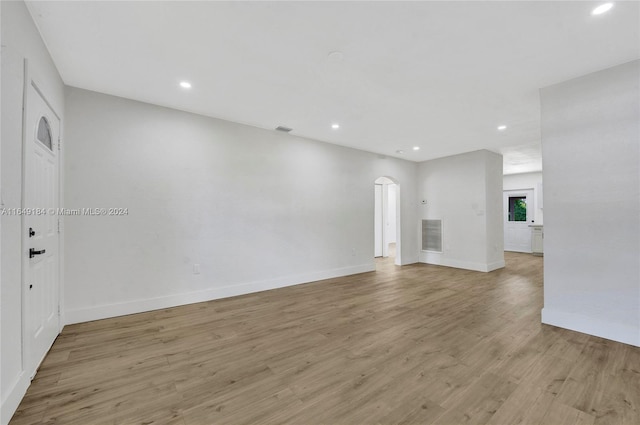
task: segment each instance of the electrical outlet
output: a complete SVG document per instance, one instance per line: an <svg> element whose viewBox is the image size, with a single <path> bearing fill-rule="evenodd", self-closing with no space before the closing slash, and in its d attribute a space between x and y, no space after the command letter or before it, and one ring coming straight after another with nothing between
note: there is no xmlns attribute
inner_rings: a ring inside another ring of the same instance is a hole
<svg viewBox="0 0 640 425"><path fill-rule="evenodd" d="M193 265L193 274L200 274L200 264L196 264L198 263L194 264Z"/></svg>

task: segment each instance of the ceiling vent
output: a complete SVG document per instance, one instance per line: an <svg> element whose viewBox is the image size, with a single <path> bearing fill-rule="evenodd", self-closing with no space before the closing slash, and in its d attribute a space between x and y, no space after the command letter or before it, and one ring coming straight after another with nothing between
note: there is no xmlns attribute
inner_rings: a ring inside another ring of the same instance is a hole
<svg viewBox="0 0 640 425"><path fill-rule="evenodd" d="M279 126L275 128L277 129L275 130L288 133L292 131L292 128L290 128L283 126Z"/></svg>

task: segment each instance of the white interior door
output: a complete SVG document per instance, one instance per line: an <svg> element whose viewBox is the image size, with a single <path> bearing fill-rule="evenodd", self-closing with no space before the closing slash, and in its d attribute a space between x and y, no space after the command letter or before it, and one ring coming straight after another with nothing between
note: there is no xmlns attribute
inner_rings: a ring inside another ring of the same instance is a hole
<svg viewBox="0 0 640 425"><path fill-rule="evenodd" d="M505 251L527 252L531 253L531 230L528 225L534 220L533 214L534 210L533 195L533 190L521 190L517 191L504 191L504 234L505 238L504 247Z"/></svg>
<svg viewBox="0 0 640 425"><path fill-rule="evenodd" d="M56 210L59 204L58 177L58 166L60 121L34 84L28 84L25 114L24 187L23 210L23 244L24 266L23 271L24 301L25 371L32 377L58 334L59 330L59 252L59 239Z"/></svg>
<svg viewBox="0 0 640 425"><path fill-rule="evenodd" d="M382 184L374 184L375 191L374 194L374 257L382 257L384 252L383 248L384 242L384 231L383 186Z"/></svg>

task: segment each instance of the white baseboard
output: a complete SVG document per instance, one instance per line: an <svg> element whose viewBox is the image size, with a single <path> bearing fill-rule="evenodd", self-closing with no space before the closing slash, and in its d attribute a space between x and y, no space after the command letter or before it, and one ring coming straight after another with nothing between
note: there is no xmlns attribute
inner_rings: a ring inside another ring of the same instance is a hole
<svg viewBox="0 0 640 425"><path fill-rule="evenodd" d="M542 323L551 325L583 333L615 341L631 345L640 347L640 329L636 326L631 326L620 323L606 321L581 314L554 310L547 308L542 308Z"/></svg>
<svg viewBox="0 0 640 425"><path fill-rule="evenodd" d="M505 261L503 260L491 263L482 263L443 258L442 254L427 252L422 252L420 255L420 262L430 264L463 269L484 272L488 272L505 267Z"/></svg>
<svg viewBox="0 0 640 425"><path fill-rule="evenodd" d="M138 313L189 304L236 296L289 286L360 273L375 271L375 263L360 265L290 276L286 276L281 278L250 282L212 288L205 290L119 303L101 305L65 311L65 324L72 324Z"/></svg>
<svg viewBox="0 0 640 425"><path fill-rule="evenodd" d="M499 269L504 268L506 265L505 260L501 260L496 262L490 263L489 262L486 266L487 268L483 271L490 272Z"/></svg>
<svg viewBox="0 0 640 425"><path fill-rule="evenodd" d="M4 425L8 424L23 398L31 382L28 376L24 372L20 374L15 382L4 398L0 409L1 413L0 423Z"/></svg>

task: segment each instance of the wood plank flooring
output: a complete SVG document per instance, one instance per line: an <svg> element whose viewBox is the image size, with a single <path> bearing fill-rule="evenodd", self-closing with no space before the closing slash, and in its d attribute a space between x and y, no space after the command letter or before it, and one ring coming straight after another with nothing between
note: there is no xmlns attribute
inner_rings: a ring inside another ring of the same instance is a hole
<svg viewBox="0 0 640 425"><path fill-rule="evenodd" d="M215 301L82 324L67 326L54 344L10 425L43 424L86 425L142 424L204 425L216 424L635 424L640 424L640 349L587 335L539 324L542 305L542 258L524 254L506 253L507 267L489 274L428 265L395 266L391 260L377 260L378 271Z"/></svg>

